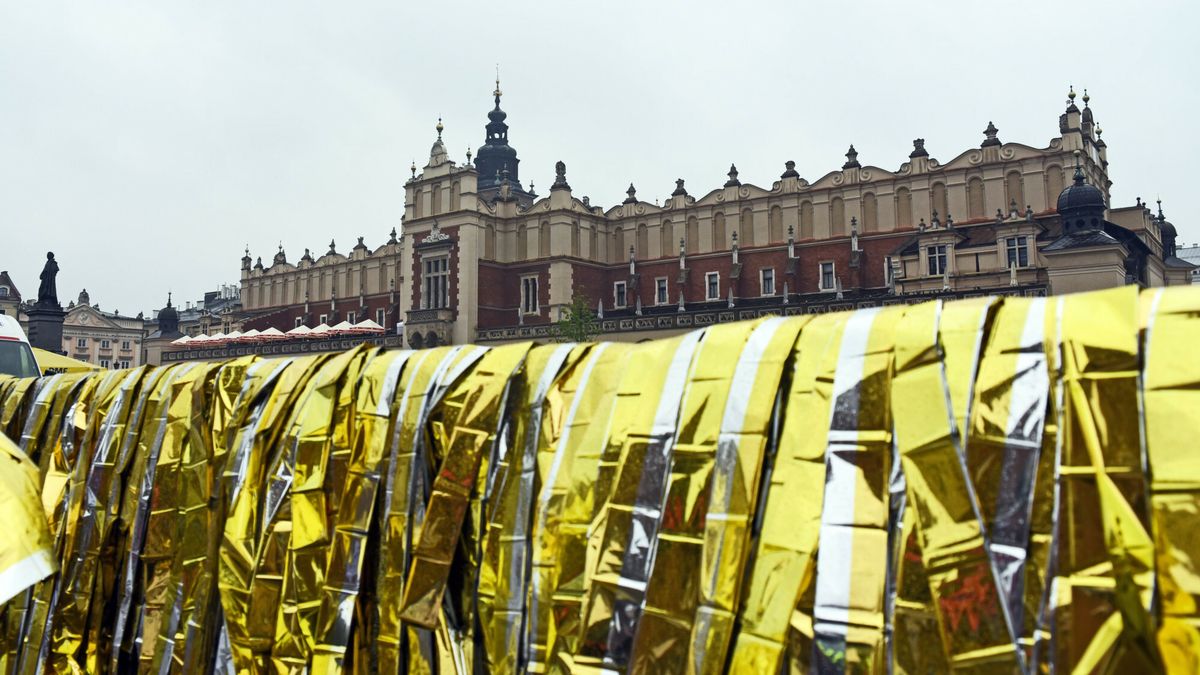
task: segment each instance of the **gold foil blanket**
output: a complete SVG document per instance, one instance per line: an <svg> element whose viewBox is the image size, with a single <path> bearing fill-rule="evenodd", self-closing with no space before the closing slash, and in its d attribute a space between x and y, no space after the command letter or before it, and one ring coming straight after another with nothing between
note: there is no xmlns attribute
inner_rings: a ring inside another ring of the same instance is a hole
<svg viewBox="0 0 1200 675"><path fill-rule="evenodd" d="M982 298L723 324L648 343L449 346L421 351L356 350L281 359L245 358L22 380L0 378L0 495L8 525L0 539L0 673L738 673L1200 673L1200 289L1126 289L1051 298Z"/></svg>

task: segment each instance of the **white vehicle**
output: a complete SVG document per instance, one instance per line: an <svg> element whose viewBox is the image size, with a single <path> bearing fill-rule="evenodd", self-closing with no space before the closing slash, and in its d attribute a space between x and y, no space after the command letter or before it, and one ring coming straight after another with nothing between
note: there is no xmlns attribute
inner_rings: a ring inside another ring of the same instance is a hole
<svg viewBox="0 0 1200 675"><path fill-rule="evenodd" d="M33 352L25 334L15 317L5 314L0 314L0 374L12 375L19 377L39 377L41 373Z"/></svg>

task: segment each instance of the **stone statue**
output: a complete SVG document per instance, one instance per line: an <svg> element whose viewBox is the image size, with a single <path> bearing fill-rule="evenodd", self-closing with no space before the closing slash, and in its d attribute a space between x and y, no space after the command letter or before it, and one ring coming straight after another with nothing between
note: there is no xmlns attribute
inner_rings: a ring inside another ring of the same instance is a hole
<svg viewBox="0 0 1200 675"><path fill-rule="evenodd" d="M551 190L564 189L569 190L570 187L566 179L566 163L560 160L556 162L555 166L556 176L555 180L551 187Z"/></svg>
<svg viewBox="0 0 1200 675"><path fill-rule="evenodd" d="M52 252L47 252L47 261L40 275L41 282L39 288L36 304L41 307L56 308L60 307L57 297L56 286L56 278L59 268Z"/></svg>

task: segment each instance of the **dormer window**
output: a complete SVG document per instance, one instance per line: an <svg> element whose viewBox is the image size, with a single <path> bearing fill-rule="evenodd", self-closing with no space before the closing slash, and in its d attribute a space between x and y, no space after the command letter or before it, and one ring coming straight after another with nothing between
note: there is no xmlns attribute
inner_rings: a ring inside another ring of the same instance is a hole
<svg viewBox="0 0 1200 675"><path fill-rule="evenodd" d="M1006 237L1005 244L1006 248L1007 266L1010 268L1014 266L1021 268L1027 267L1029 263L1028 258L1028 245L1026 236Z"/></svg>
<svg viewBox="0 0 1200 675"><path fill-rule="evenodd" d="M933 245L927 247L928 269L929 276L940 276L945 273L947 266L947 245Z"/></svg>

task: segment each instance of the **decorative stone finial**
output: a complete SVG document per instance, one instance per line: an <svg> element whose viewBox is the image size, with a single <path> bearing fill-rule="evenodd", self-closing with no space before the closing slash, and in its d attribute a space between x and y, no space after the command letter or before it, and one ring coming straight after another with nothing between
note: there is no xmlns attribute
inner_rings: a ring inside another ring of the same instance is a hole
<svg viewBox="0 0 1200 675"><path fill-rule="evenodd" d="M397 237L397 231L394 225L390 232L390 237L388 243L391 244L395 244L398 242Z"/></svg>
<svg viewBox="0 0 1200 675"><path fill-rule="evenodd" d="M329 247L328 255L336 254L335 242L332 238Z"/></svg>
<svg viewBox="0 0 1200 675"><path fill-rule="evenodd" d="M570 187L566 179L566 166L564 161L558 160L555 165L556 178L551 187L551 191L562 189L570 190Z"/></svg>
<svg viewBox="0 0 1200 675"><path fill-rule="evenodd" d="M631 182L627 191L627 197L623 203L626 204L632 204L638 201L636 197L636 189Z"/></svg>
<svg viewBox="0 0 1200 675"><path fill-rule="evenodd" d="M925 139L921 138L913 139L913 151L909 154L910 159L918 157L928 157L928 153L924 147Z"/></svg>
<svg viewBox="0 0 1200 675"><path fill-rule="evenodd" d="M1085 87L1084 92L1082 98L1083 103L1084 101L1085 107L1087 107L1090 100L1090 97L1088 93L1086 88Z"/></svg>
<svg viewBox="0 0 1200 675"><path fill-rule="evenodd" d="M780 177L785 179L788 178L798 178L799 176L798 172L795 169L795 162L791 160L785 161L785 171Z"/></svg>
<svg viewBox="0 0 1200 675"><path fill-rule="evenodd" d="M442 118L439 116L437 124L435 128L437 132L437 140L441 141L442 133L444 127L442 122Z"/></svg>
<svg viewBox="0 0 1200 675"><path fill-rule="evenodd" d="M861 165L857 159L858 154L852 143L847 153L846 152L847 162L842 166L843 170L855 168L861 168Z"/></svg>
<svg viewBox="0 0 1200 675"><path fill-rule="evenodd" d="M687 192L684 186L684 179L679 178L675 180L676 185L675 189L671 194L671 196L686 196Z"/></svg>
<svg viewBox="0 0 1200 675"><path fill-rule="evenodd" d="M472 164L472 151L469 145L466 152L466 165L469 166Z"/></svg>
<svg viewBox="0 0 1200 675"><path fill-rule="evenodd" d="M998 130L990 120L984 132L986 139L982 142L981 147L999 146L1002 145L1001 141L997 138Z"/></svg>
<svg viewBox="0 0 1200 675"><path fill-rule="evenodd" d="M1069 85L1069 89L1068 98L1071 103L1073 103L1075 98L1076 98L1076 94L1073 85Z"/></svg>
<svg viewBox="0 0 1200 675"><path fill-rule="evenodd" d="M735 165L731 164L730 170L727 174L729 178L724 185L724 187L733 187L740 186L741 184L738 178L738 171Z"/></svg>
<svg viewBox="0 0 1200 675"><path fill-rule="evenodd" d="M416 172L417 168L415 164L415 160L413 160L410 166L410 170L412 175L412 177L414 180L416 176Z"/></svg>

